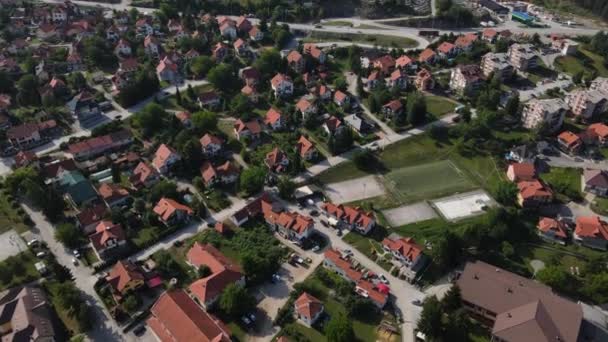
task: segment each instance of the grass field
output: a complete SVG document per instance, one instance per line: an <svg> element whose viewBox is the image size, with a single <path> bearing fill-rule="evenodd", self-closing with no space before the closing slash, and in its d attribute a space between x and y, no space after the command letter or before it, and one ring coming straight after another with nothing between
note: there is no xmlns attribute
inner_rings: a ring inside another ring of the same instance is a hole
<svg viewBox="0 0 608 342"><path fill-rule="evenodd" d="M590 74L593 70L597 71L598 76L608 77L608 69L604 66L602 57L596 54L582 48L580 48L577 56L562 56L557 58L554 63L557 70L573 75L581 72L584 74Z"/></svg>
<svg viewBox="0 0 608 342"><path fill-rule="evenodd" d="M1 262L0 263L0 272L2 276L0 278L0 291L34 281L40 277L40 275L35 267L35 263L38 261L31 251L26 251L10 257Z"/></svg>
<svg viewBox="0 0 608 342"><path fill-rule="evenodd" d="M574 168L562 168L552 167L550 172L542 174L540 177L544 181L556 192L561 196L565 196L564 200L566 201L582 197L581 190L581 170Z"/></svg>
<svg viewBox="0 0 608 342"><path fill-rule="evenodd" d="M427 112L431 113L434 116L438 118L448 113L453 112L457 105L443 97L431 95L425 97L427 108Z"/></svg>
<svg viewBox="0 0 608 342"><path fill-rule="evenodd" d="M0 233L3 233L9 230L14 228L17 233L23 233L29 229L27 225L24 222L21 216L18 211L21 208L16 204L12 204L18 202L11 202L7 196L4 192L0 192Z"/></svg>
<svg viewBox="0 0 608 342"><path fill-rule="evenodd" d="M336 41L375 45L374 44L381 46L403 48L414 48L419 44L414 40L409 38L403 37L384 35L353 34L347 33L324 32L318 31L312 31L309 37L304 39L305 42L313 42Z"/></svg>
<svg viewBox="0 0 608 342"><path fill-rule="evenodd" d="M385 186L403 203L419 199L430 199L468 190L475 188L474 184L455 168L453 164L448 160L443 160L435 162L415 166L397 169L385 175Z"/></svg>

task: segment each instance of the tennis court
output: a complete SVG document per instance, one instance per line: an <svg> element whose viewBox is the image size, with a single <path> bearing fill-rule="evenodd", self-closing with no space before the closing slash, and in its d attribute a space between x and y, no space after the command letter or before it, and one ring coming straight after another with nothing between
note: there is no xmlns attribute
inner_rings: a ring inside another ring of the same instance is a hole
<svg viewBox="0 0 608 342"><path fill-rule="evenodd" d="M446 220L452 221L482 214L485 212L485 208L496 206L497 204L485 191L480 190L454 195L449 197L437 199L431 203L441 214Z"/></svg>
<svg viewBox="0 0 608 342"><path fill-rule="evenodd" d="M424 199L430 199L470 190L476 187L450 160L444 160L395 170L385 175L385 187L402 203L407 203Z"/></svg>

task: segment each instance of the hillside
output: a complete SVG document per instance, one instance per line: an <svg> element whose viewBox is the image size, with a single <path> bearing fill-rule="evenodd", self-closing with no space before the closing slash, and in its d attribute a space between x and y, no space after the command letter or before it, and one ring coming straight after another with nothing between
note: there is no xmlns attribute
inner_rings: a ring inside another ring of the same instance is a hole
<svg viewBox="0 0 608 342"><path fill-rule="evenodd" d="M605 20L608 20L608 0L533 0L532 3L551 9L555 9L567 13L582 15L591 15L598 16Z"/></svg>

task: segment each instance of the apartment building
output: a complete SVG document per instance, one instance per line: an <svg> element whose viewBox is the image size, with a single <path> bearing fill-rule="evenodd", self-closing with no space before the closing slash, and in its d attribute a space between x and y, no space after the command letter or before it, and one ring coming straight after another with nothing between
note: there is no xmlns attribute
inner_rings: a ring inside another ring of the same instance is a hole
<svg viewBox="0 0 608 342"><path fill-rule="evenodd" d="M581 89L570 92L565 98L565 101L573 114L587 120L591 118L595 115L606 111L608 104L608 92L603 92L596 89Z"/></svg>
<svg viewBox="0 0 608 342"><path fill-rule="evenodd" d="M533 44L514 44L509 47L508 53L509 61L512 66L518 70L522 71L526 71L537 67L538 63L538 58L536 54L533 50Z"/></svg>
<svg viewBox="0 0 608 342"><path fill-rule="evenodd" d="M567 108L566 103L560 99L534 99L527 102L524 106L522 114L522 123L525 128L532 129L539 127L542 125L549 131L553 132L560 128L563 122Z"/></svg>
<svg viewBox="0 0 608 342"><path fill-rule="evenodd" d="M487 78L493 74L498 76L503 81L504 81L512 77L514 70L513 66L509 63L509 59L506 53L492 53L490 52L483 56L481 62L481 68L483 75Z"/></svg>
<svg viewBox="0 0 608 342"><path fill-rule="evenodd" d="M453 69L451 73L450 84L450 88L455 92L465 96L472 95L479 87L483 81L482 76L482 72L478 65L462 65Z"/></svg>

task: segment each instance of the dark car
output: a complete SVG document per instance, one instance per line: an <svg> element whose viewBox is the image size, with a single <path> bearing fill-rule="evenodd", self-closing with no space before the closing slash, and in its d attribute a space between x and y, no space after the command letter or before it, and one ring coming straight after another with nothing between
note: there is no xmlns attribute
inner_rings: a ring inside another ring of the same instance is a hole
<svg viewBox="0 0 608 342"><path fill-rule="evenodd" d="M142 334L146 331L146 327L142 325L141 325L137 327L133 330L134 335L139 336L144 335Z"/></svg>

